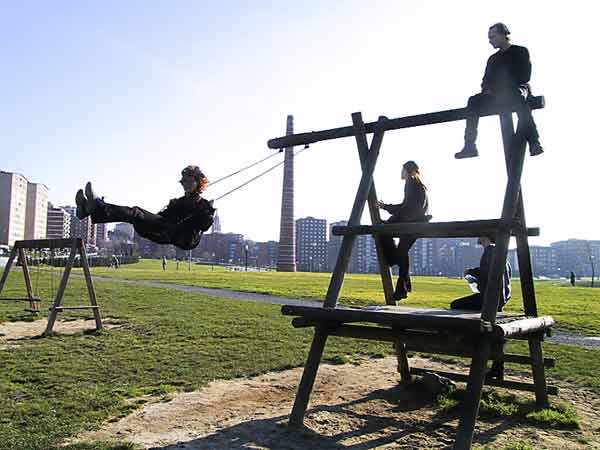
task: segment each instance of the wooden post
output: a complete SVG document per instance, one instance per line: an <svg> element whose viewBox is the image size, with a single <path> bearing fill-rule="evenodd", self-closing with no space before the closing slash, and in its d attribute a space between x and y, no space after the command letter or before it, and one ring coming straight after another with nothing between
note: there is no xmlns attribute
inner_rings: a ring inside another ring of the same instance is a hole
<svg viewBox="0 0 600 450"><path fill-rule="evenodd" d="M478 415L479 407L484 380L491 347L491 336L484 336L478 344L470 366L469 377L466 393L463 405L463 412L460 419L456 439L454 446L454 450L470 450L477 416Z"/></svg>
<svg viewBox="0 0 600 450"><path fill-rule="evenodd" d="M90 302L93 307L92 309L94 314L96 326L96 330L99 330L103 328L102 321L100 313L98 306L92 279L88 263L85 248L82 239L77 239L78 244L78 248L81 260L85 279L90 300Z"/></svg>
<svg viewBox="0 0 600 450"><path fill-rule="evenodd" d="M544 407L548 406L548 391L545 374L545 366L540 338L530 337L528 341L531 361L532 372L535 388L536 404Z"/></svg>
<svg viewBox="0 0 600 450"><path fill-rule="evenodd" d="M27 294L30 304L30 309L33 310L34 308L34 304L35 300L32 285L29 269L24 249L20 247L18 250L23 272L23 274L26 286Z"/></svg>
<svg viewBox="0 0 600 450"><path fill-rule="evenodd" d="M521 226L521 232L516 233L517 253L523 301L525 314L529 316L537 316L537 309L534 285L533 282L533 273L531 265L531 257L529 247L524 208L524 201L521 187L517 208L517 216ZM511 142L514 138L514 126L511 112L500 113L500 119L507 171L509 168Z"/></svg>
<svg viewBox="0 0 600 450"><path fill-rule="evenodd" d="M6 281L9 275L14 261L17 256L18 251L16 247L13 247L13 248L3 272L2 276L0 280L0 294L1 294L4 287Z"/></svg>
<svg viewBox="0 0 600 450"><path fill-rule="evenodd" d="M386 304L394 306L396 302L392 298L394 289L391 274L391 270L384 257L381 241L379 236L373 236L376 245L376 249L384 293ZM352 118L355 131L355 136L362 170L365 171L369 151L364 124L361 113L357 112L352 114ZM372 224L375 225L382 223L378 206L377 207L378 199L374 182L373 180L367 200Z"/></svg>
<svg viewBox="0 0 600 450"><path fill-rule="evenodd" d="M364 208L365 203L368 197L371 188L373 175L382 142L384 131L377 131L374 135L362 175L349 220L349 225L355 225L359 224ZM345 236L343 239L324 303L324 307L334 308L337 304L339 295L347 268L350 259L355 236ZM379 122L382 126L387 119L381 115Z"/></svg>
<svg viewBox="0 0 600 450"><path fill-rule="evenodd" d="M306 411L320 362L327 339L327 329L322 325L315 327L315 332L309 354L296 395L289 422L289 427L296 428L303 426L304 415Z"/></svg>
<svg viewBox="0 0 600 450"><path fill-rule="evenodd" d="M44 336L51 336L54 324L56 320L57 316L62 300L70 274L77 252L77 239L73 239L70 253L58 290L49 314L48 321Z"/></svg>

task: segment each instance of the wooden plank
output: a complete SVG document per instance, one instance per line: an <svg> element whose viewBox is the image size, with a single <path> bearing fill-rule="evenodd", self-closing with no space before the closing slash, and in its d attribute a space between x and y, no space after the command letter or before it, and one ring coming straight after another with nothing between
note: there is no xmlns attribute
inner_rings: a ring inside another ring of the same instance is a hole
<svg viewBox="0 0 600 450"><path fill-rule="evenodd" d="M459 108L450 110L391 119L386 122L382 131L386 131L449 122L461 120L465 120L467 116L467 108ZM347 126L314 132L302 133L272 139L268 141L268 148L277 149L293 146L303 145L315 143L321 141L353 136L354 132L354 126ZM545 101L543 96L529 98L529 103L532 109L542 109L545 105ZM501 110L492 108L481 110L481 117L486 116L500 114ZM365 123L365 129L367 134L376 132L377 128L377 122Z"/></svg>
<svg viewBox="0 0 600 450"><path fill-rule="evenodd" d="M505 362L516 364L528 365L532 365L532 360L530 356L526 355L510 354L504 354L501 359ZM544 367L551 368L555 367L555 358L543 358L543 363Z"/></svg>
<svg viewBox="0 0 600 450"><path fill-rule="evenodd" d="M74 241L81 241L81 238L68 238L66 239L48 239L26 240L15 241L14 245L16 248L29 249L55 249L68 248L72 247Z"/></svg>
<svg viewBox="0 0 600 450"><path fill-rule="evenodd" d="M66 306L50 307L49 310L63 311L64 310L73 310L94 309L98 309L101 307L97 305L82 305L80 306Z"/></svg>
<svg viewBox="0 0 600 450"><path fill-rule="evenodd" d="M323 327L316 327L309 354L296 395L293 407L290 415L289 424L290 428L298 428L303 425L304 415L308 406L310 397L327 338L327 330Z"/></svg>
<svg viewBox="0 0 600 450"><path fill-rule="evenodd" d="M19 251L19 259L21 263L22 267L23 274L25 282L27 294L29 299L33 300L34 296L32 284L27 259L23 248L19 248L18 253Z"/></svg>
<svg viewBox="0 0 600 450"><path fill-rule="evenodd" d="M371 189L373 179L373 175L383 138L383 130L374 135L356 195L350 217L348 222L350 226L359 224L364 210L365 203ZM324 306L331 308L335 307L342 287L345 274L351 255L352 249L354 242L354 236L345 236L342 241L335 266L324 302ZM381 126L387 119L383 116L378 119Z"/></svg>
<svg viewBox="0 0 600 450"><path fill-rule="evenodd" d="M548 401L549 387L547 386L545 374L543 353L542 352L542 348L540 340L534 338L530 338L528 343L530 352L532 372L535 386L536 404L545 407L549 405Z"/></svg>
<svg viewBox="0 0 600 450"><path fill-rule="evenodd" d="M499 219L488 219L486 220L460 221L444 222L413 222L373 225L337 226L332 227L332 234L337 236L366 235L381 235L398 237L403 236L436 237L467 237L496 234L503 225L503 222ZM514 223L511 227L511 234L516 235L522 233L520 225ZM527 234L531 236L537 236L541 233L539 228L527 228Z"/></svg>
<svg viewBox="0 0 600 450"><path fill-rule="evenodd" d="M85 248L81 239L77 244L81 260L81 263L83 270L87 288L95 319L96 329L97 330L103 329L102 321L99 309L97 305L97 300L89 266L88 263Z"/></svg>
<svg viewBox="0 0 600 450"><path fill-rule="evenodd" d="M307 319L322 322L339 322L344 323L361 322L376 323L404 328L440 330L453 330L476 334L492 331L492 326L479 318L477 313L470 314L453 310L433 310L395 307L393 310L384 308L366 309L339 307L335 308L292 305L283 305L282 310L283 315L301 316ZM432 311L438 313L433 316Z"/></svg>
<svg viewBox="0 0 600 450"><path fill-rule="evenodd" d="M555 322L553 318L549 316L542 316L540 317L533 317L510 322L504 323L496 323L494 326L494 332L497 336L502 337L522 336L544 330L553 326Z"/></svg>
<svg viewBox="0 0 600 450"><path fill-rule="evenodd" d="M500 380L488 378L484 380L484 385L531 392L535 392L536 385L531 383L520 382L508 380ZM452 372L431 370L420 368L411 368L411 372L416 375L423 375L426 373L435 373L443 377L460 382L468 382L468 375ZM552 395L558 395L559 389L555 386L548 386L548 393Z"/></svg>
<svg viewBox="0 0 600 450"><path fill-rule="evenodd" d="M383 252L382 244L379 238L374 236L379 267L386 304L394 305L396 302L392 299L394 288L390 268L385 259ZM352 113L352 119L355 130L355 137L358 149L362 171L366 168L369 150L364 127L364 123L360 112ZM373 180L368 196L367 200L371 221L373 225L377 225L382 222L378 205L378 199L374 182Z"/></svg>
<svg viewBox="0 0 600 450"><path fill-rule="evenodd" d="M33 296L35 297L29 298L28 297L18 298L4 297L0 298L0 301L16 301L16 302L20 301L24 301L31 302L31 301L40 302L41 300L41 298L37 297Z"/></svg>

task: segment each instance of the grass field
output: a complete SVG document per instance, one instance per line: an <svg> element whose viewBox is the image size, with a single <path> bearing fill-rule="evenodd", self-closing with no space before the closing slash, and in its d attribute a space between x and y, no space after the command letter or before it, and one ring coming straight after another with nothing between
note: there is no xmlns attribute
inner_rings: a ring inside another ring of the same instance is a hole
<svg viewBox="0 0 600 450"><path fill-rule="evenodd" d="M84 333L29 340L17 346L0 351L0 450L44 450L56 448L65 438L94 427L106 420L115 420L141 405L127 400L147 393L168 398L173 392L194 390L214 379L228 379L298 366L304 363L312 334L310 329L293 329L277 306L212 298L170 290L107 282L96 282L96 289L104 316L122 320L124 327L99 333ZM158 261L145 261L119 270L94 269L94 274L223 288L301 298L322 299L329 280L329 274L297 274L211 271L209 267L194 266L191 273L184 264L177 273L173 264L163 273ZM553 315L562 329L600 336L600 290L558 287L545 282L537 285L541 314ZM568 380L600 391L600 351L545 344L546 355L557 358L557 368L548 371L550 377ZM437 278L415 278L414 283L415 292L408 303L426 306L446 306L451 299L465 294L468 286L462 281ZM343 361L353 358L381 357L392 351L387 344L332 338L326 348L325 360ZM344 286L343 302L371 303L383 302L378 276L349 275ZM85 287L81 279L73 278L67 290L65 304L85 303ZM21 305L0 303L0 322L26 318ZM13 296L24 291L20 272L13 272L2 296ZM42 297L48 298L51 288L50 274L40 273L39 280L33 279ZM99 444L93 447L77 446L64 447L70 450L103 450L117 448ZM520 293L513 300L509 310L519 310ZM525 345L518 344L510 351L525 350ZM86 312L62 317L89 316Z"/></svg>

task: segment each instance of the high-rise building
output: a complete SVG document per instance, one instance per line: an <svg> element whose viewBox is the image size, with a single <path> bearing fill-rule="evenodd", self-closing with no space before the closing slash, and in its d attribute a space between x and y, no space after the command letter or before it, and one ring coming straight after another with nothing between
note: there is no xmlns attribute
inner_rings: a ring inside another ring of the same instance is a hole
<svg viewBox="0 0 600 450"><path fill-rule="evenodd" d="M7 244L12 246L16 240L21 240L25 239L26 210L27 198L27 189L28 181L23 175L15 173L0 171L0 244Z"/></svg>
<svg viewBox="0 0 600 450"><path fill-rule="evenodd" d="M307 217L296 220L296 249L298 270L306 272L321 272L327 270L327 224L325 219L318 219L311 217Z"/></svg>
<svg viewBox="0 0 600 450"><path fill-rule="evenodd" d="M268 241L266 242L256 242L254 246L254 250L256 258L256 263L258 267L264 267L275 268L277 265L278 249L279 243L276 241Z"/></svg>
<svg viewBox="0 0 600 450"><path fill-rule="evenodd" d="M61 207L55 207L50 203L48 203L48 212L46 237L49 239L62 239L70 237L71 219L71 215Z"/></svg>
<svg viewBox="0 0 600 450"><path fill-rule="evenodd" d="M71 216L71 220L70 237L75 238L81 238L85 244L91 245L95 245L95 229L93 233L92 228L96 228L93 225L89 216L82 220L78 219L76 215L76 207L72 206L62 206L63 209L68 212Z"/></svg>
<svg viewBox="0 0 600 450"><path fill-rule="evenodd" d="M353 273L374 273L378 271L378 263L375 242L371 235L357 235L354 241L351 258L350 259L348 268L348 272Z"/></svg>
<svg viewBox="0 0 600 450"><path fill-rule="evenodd" d="M25 222L25 239L42 239L46 238L48 210L48 188L44 184L28 182L27 187L26 221Z"/></svg>
<svg viewBox="0 0 600 450"><path fill-rule="evenodd" d="M108 241L108 224L106 223L97 223L99 224L95 224L95 228L96 232L95 231L96 239L96 245L101 246L105 246Z"/></svg>
<svg viewBox="0 0 600 450"><path fill-rule="evenodd" d="M277 271L286 272L292 272L296 271L296 261L298 260L295 247L297 240L294 235L295 230L294 221L294 156L293 147L289 147L285 149L284 158L284 171L280 226L280 237L278 249L279 254L278 259ZM293 115L287 115L286 135L293 135Z"/></svg>
<svg viewBox="0 0 600 450"><path fill-rule="evenodd" d="M114 228L114 232L119 235L121 235L125 238L130 239L128 240L133 240L135 232L132 224L128 223L117 223Z"/></svg>
<svg viewBox="0 0 600 450"><path fill-rule="evenodd" d="M556 264L557 264L556 271L559 276L568 277L572 270L578 276L583 276L588 277L592 275L592 265L594 265L595 276L598 273L597 264L600 257L600 241L594 240L570 239L551 243L551 247L555 250Z"/></svg>
<svg viewBox="0 0 600 450"><path fill-rule="evenodd" d="M214 218L211 230L212 233L220 233L221 231L221 225L220 218L217 211L215 211Z"/></svg>
<svg viewBox="0 0 600 450"><path fill-rule="evenodd" d="M336 226L347 226L348 221L338 221L330 224L329 231L329 240L327 244L327 269L332 272L333 272L341 246L343 236L337 236L332 234L332 228Z"/></svg>

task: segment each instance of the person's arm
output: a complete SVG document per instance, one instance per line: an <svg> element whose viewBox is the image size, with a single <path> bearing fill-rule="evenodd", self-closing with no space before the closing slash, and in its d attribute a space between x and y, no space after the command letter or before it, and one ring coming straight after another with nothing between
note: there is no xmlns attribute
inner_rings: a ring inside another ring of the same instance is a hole
<svg viewBox="0 0 600 450"><path fill-rule="evenodd" d="M205 202L204 206L197 209L190 214L186 216L183 220L179 221L175 228L175 233L184 233L199 230L203 232L207 231L213 224L215 210L209 202Z"/></svg>
<svg viewBox="0 0 600 450"><path fill-rule="evenodd" d="M515 48L515 52L513 58L513 74L515 81L518 85L522 85L527 83L530 81L532 68L530 60L530 56L528 50L524 47Z"/></svg>
<svg viewBox="0 0 600 450"><path fill-rule="evenodd" d="M158 212L158 216L159 215L167 219L170 219L176 217L177 213L177 199L173 199L169 201L168 205Z"/></svg>
<svg viewBox="0 0 600 450"><path fill-rule="evenodd" d="M491 91L492 71L491 65L492 66L491 62L494 55L493 55L488 58L488 59L485 70L481 85L482 93L490 93Z"/></svg>

